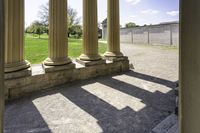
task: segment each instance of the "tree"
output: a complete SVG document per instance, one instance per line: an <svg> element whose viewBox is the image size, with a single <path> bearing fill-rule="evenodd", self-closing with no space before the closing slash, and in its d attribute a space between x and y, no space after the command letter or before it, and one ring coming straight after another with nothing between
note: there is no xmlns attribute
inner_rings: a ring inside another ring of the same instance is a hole
<svg viewBox="0 0 200 133"><path fill-rule="evenodd" d="M70 27L75 25L79 25L80 21L80 18L77 18L77 14L78 14L76 10L70 7L68 7L68 13L67 11L68 15L68 28L70 28Z"/></svg>
<svg viewBox="0 0 200 133"><path fill-rule="evenodd" d="M47 3L45 4L40 6L40 11L39 9L38 15L40 19L41 23L44 23L42 24L48 26L49 16L49 3Z"/></svg>
<svg viewBox="0 0 200 133"><path fill-rule="evenodd" d="M70 7L69 6L67 10L68 26L68 31L70 35L73 31L74 27L75 26L79 27L80 25L79 26L80 20L81 19L77 17L77 11L74 9ZM48 27L49 13L49 3L48 3L44 5L41 5L40 9L38 14L41 20L41 21L43 24L44 25L47 27Z"/></svg>
<svg viewBox="0 0 200 133"><path fill-rule="evenodd" d="M69 30L69 31L71 34L72 35L76 38L80 38L82 35L82 26L80 25L74 25L70 27Z"/></svg>
<svg viewBox="0 0 200 133"><path fill-rule="evenodd" d="M134 24L136 23L130 22L126 24L125 27L128 28L136 27L138 25Z"/></svg>
<svg viewBox="0 0 200 133"><path fill-rule="evenodd" d="M48 30L42 23L38 21L34 21L30 26L26 28L26 32L28 33L37 34L39 37L40 39L40 36L48 31Z"/></svg>

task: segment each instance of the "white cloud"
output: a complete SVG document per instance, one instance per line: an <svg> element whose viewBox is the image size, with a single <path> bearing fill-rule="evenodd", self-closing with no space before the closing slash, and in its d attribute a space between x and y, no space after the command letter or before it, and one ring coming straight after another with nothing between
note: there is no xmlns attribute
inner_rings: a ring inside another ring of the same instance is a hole
<svg viewBox="0 0 200 133"><path fill-rule="evenodd" d="M135 5L141 2L141 0L126 0L127 2L133 4L131 5Z"/></svg>
<svg viewBox="0 0 200 133"><path fill-rule="evenodd" d="M136 18L138 16L134 15L131 15L128 17L132 18Z"/></svg>
<svg viewBox="0 0 200 133"><path fill-rule="evenodd" d="M178 16L179 15L179 11L169 11L171 12L166 12L167 15L174 16Z"/></svg>
<svg viewBox="0 0 200 133"><path fill-rule="evenodd" d="M158 10L148 9L149 10L144 10L140 12L143 14L150 14L150 15L154 14L158 14L160 12Z"/></svg>

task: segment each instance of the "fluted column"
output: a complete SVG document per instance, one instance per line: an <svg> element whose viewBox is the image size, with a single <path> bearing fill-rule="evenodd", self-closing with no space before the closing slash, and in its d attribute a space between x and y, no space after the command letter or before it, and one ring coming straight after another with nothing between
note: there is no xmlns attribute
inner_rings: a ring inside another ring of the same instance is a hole
<svg viewBox="0 0 200 133"><path fill-rule="evenodd" d="M0 33L0 133L3 133L3 126L4 124L3 125L4 118L3 120L4 116L3 118L4 114L4 52L5 38L5 34L4 30L5 24L4 7L4 0L0 0L0 30L1 28Z"/></svg>
<svg viewBox="0 0 200 133"><path fill-rule="evenodd" d="M5 23L5 39L6 43L5 48L5 72L13 72L25 69L30 67L30 63L24 59L24 0L5 0L5 12L6 16Z"/></svg>
<svg viewBox="0 0 200 133"><path fill-rule="evenodd" d="M200 1L198 0L183 0L181 1L180 24L180 57L180 70L180 90L181 101L180 104L181 102L180 110L181 108L180 117L180 133L199 133L200 131Z"/></svg>
<svg viewBox="0 0 200 133"><path fill-rule="evenodd" d="M97 0L83 0L83 53L80 57L80 60L87 61L93 61L100 60L101 58L101 57L98 53L98 30L97 13Z"/></svg>
<svg viewBox="0 0 200 133"><path fill-rule="evenodd" d="M65 65L71 63L71 61L68 57L68 46L67 39L68 41L67 28L67 0L50 0L49 3L49 57L44 61L44 65L49 66L58 66Z"/></svg>
<svg viewBox="0 0 200 133"><path fill-rule="evenodd" d="M107 51L104 55L104 56L109 57L122 57L123 55L120 51L120 21L119 4L119 0L107 0L108 10L107 8L108 14L107 12L108 29L108 47Z"/></svg>

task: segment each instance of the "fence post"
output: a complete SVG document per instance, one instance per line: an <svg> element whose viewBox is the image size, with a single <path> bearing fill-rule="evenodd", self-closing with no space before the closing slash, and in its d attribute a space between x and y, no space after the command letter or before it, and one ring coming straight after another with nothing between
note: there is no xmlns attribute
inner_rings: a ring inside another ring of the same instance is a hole
<svg viewBox="0 0 200 133"><path fill-rule="evenodd" d="M147 41L149 45L150 43L150 39L149 30L150 26L147 26L147 32L148 36L147 34Z"/></svg>
<svg viewBox="0 0 200 133"><path fill-rule="evenodd" d="M173 34L172 29L172 25L170 25L170 45L173 45Z"/></svg>
<svg viewBox="0 0 200 133"><path fill-rule="evenodd" d="M133 45L133 29L131 29L131 41Z"/></svg>

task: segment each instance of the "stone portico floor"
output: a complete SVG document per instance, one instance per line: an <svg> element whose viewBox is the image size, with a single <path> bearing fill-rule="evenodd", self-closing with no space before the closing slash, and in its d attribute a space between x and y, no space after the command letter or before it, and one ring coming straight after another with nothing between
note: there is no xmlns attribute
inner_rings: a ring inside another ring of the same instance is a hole
<svg viewBox="0 0 200 133"><path fill-rule="evenodd" d="M5 120L5 133L94 133L98 132L113 133L148 133L159 123L172 113L175 107L175 97L173 88L175 87L175 83L178 79L178 50L174 48L157 46L138 45L122 44L122 50L129 58L135 69L119 75L106 76L74 83L64 85L52 88L48 91L35 93L31 95L6 103Z"/></svg>

